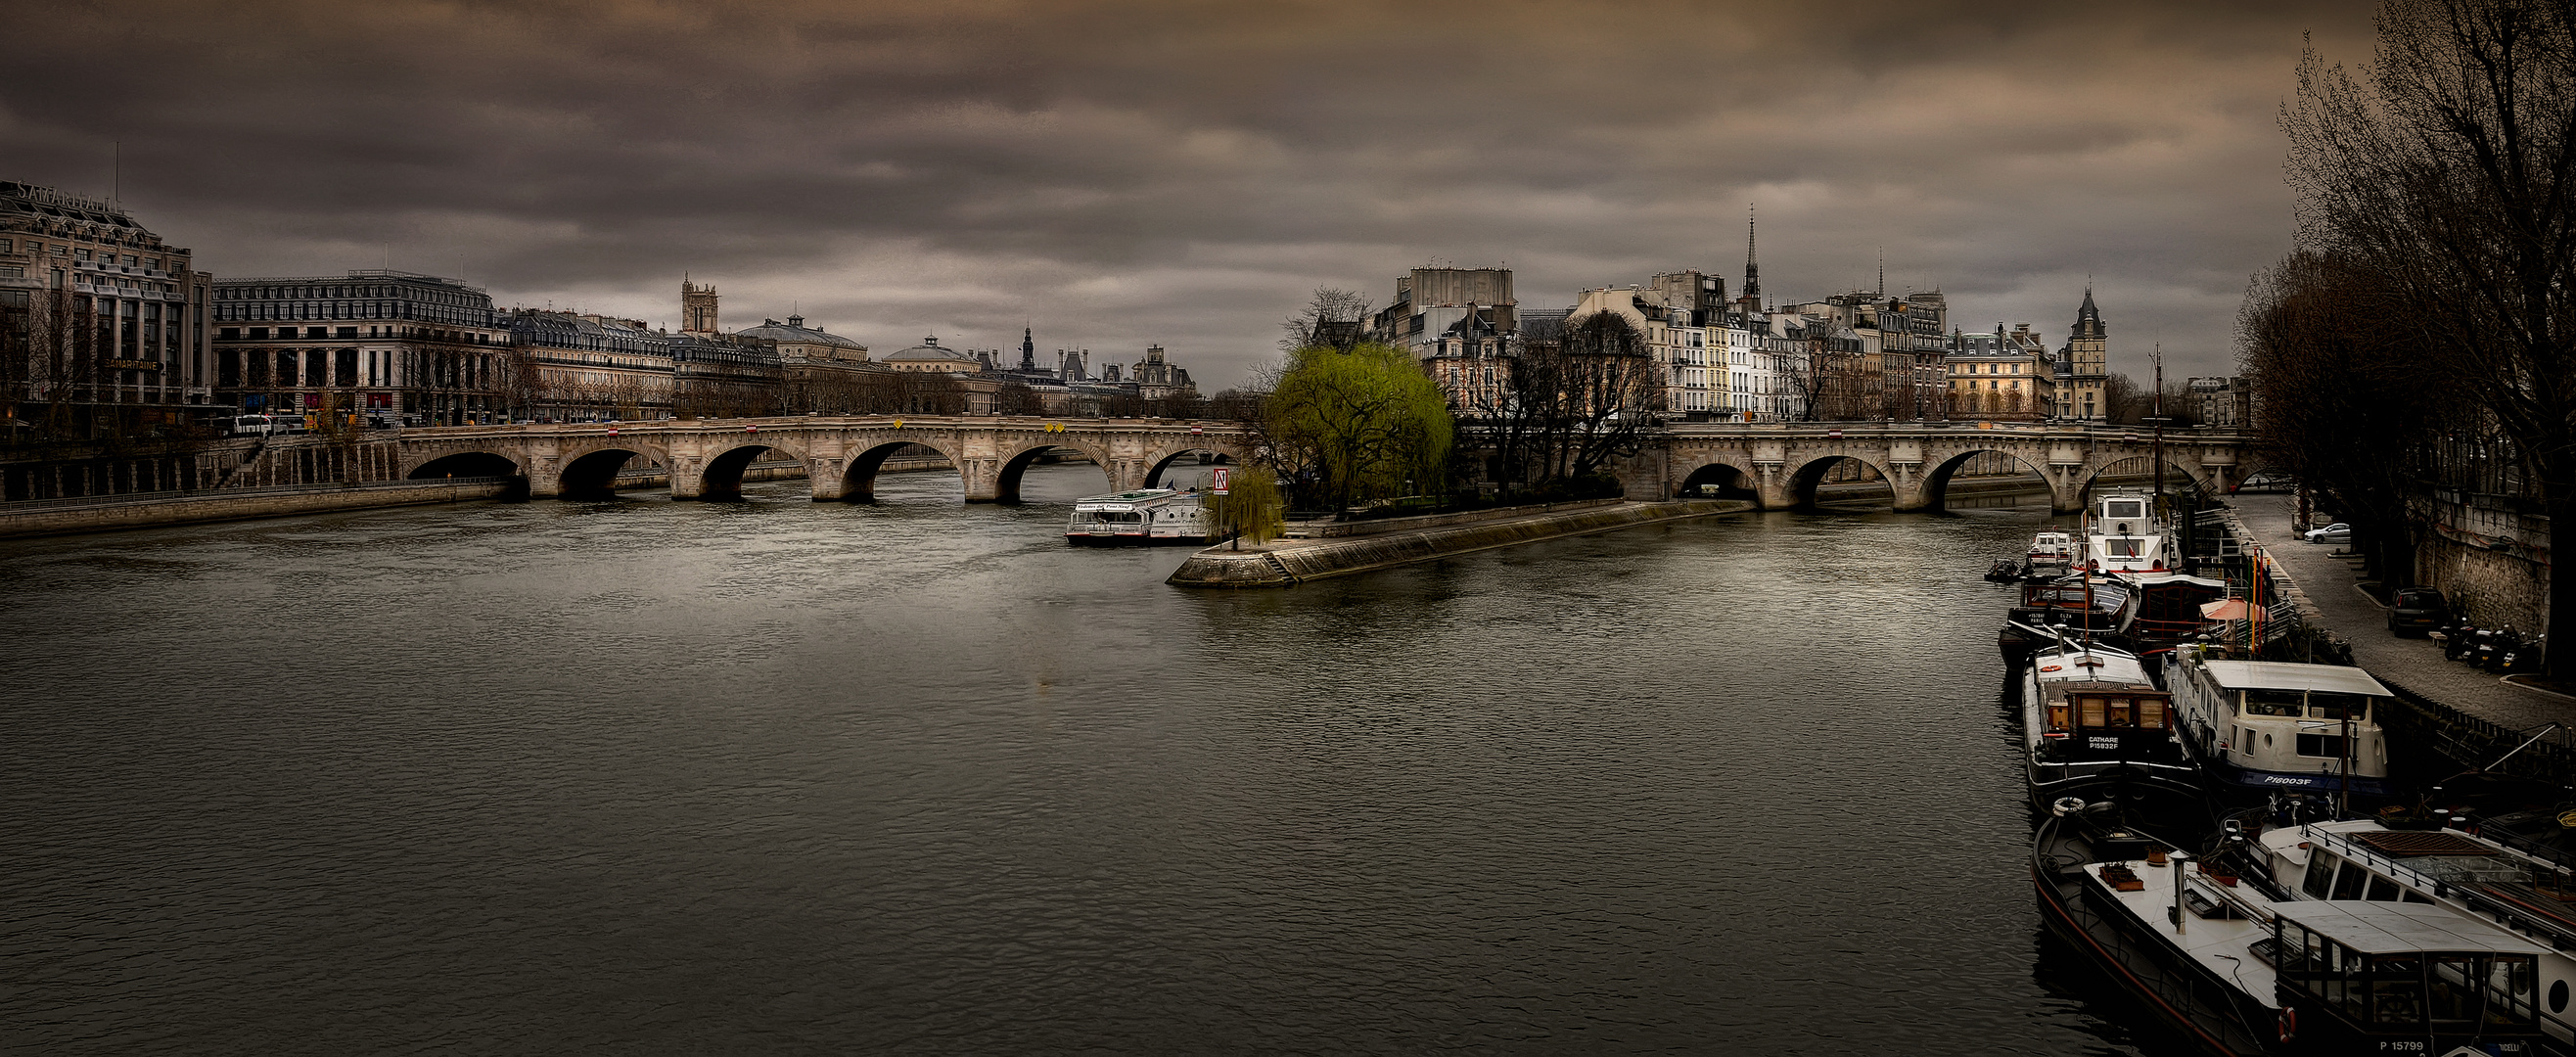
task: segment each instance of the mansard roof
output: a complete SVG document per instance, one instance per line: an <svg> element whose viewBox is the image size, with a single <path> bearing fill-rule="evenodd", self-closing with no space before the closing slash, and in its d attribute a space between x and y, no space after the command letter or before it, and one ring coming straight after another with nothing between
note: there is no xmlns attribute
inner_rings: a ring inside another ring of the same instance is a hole
<svg viewBox="0 0 2576 1057"><path fill-rule="evenodd" d="M803 316L797 315L784 322L765 318L762 325L745 329L737 333L747 336L772 339L782 343L829 346L868 351L865 345L844 336L831 334L821 327L805 327Z"/></svg>

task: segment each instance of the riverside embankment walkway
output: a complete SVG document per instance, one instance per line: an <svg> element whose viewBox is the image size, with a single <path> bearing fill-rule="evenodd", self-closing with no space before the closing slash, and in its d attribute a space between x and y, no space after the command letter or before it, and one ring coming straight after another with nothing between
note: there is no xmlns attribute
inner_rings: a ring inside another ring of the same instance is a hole
<svg viewBox="0 0 2576 1057"><path fill-rule="evenodd" d="M2394 637L2386 628L2385 609L2358 586L2357 562L2334 556L2343 547L2304 543L2295 524L2291 497L2248 496L2233 501L2237 518L2276 565L2301 587L2311 610L2310 619L2352 645L2355 662L2384 682L2425 699L2513 730L2535 731L2553 721L2576 725L2576 700L2503 682L2498 676L2446 660L2439 640ZM2549 739L2560 744L2576 744L2564 729Z"/></svg>

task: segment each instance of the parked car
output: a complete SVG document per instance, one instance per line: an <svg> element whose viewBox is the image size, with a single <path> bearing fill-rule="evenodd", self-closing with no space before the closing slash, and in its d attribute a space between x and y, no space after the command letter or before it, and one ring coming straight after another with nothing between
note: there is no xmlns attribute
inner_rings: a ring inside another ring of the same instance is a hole
<svg viewBox="0 0 2576 1057"><path fill-rule="evenodd" d="M2351 542L2351 528L2348 523L2336 522L2325 527L2308 530L2303 537L2306 542L2349 546Z"/></svg>
<svg viewBox="0 0 2576 1057"><path fill-rule="evenodd" d="M2436 588L2402 588L2397 592L2387 613L2387 625L2392 634L2421 636L2446 624L2451 617L2445 597Z"/></svg>

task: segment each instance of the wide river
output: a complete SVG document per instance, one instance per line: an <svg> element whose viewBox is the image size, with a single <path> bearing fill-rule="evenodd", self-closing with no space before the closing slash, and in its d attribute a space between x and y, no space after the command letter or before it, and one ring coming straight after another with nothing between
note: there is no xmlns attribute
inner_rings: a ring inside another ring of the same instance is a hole
<svg viewBox="0 0 2576 1057"><path fill-rule="evenodd" d="M1978 577L2045 513L1757 515L1620 531L1276 591L1200 594L1163 585L1183 551L1069 549L1058 534L1068 498L1103 487L1093 467L1033 470L1027 507L961 506L953 474L889 476L876 506L807 503L801 481L750 486L748 503L475 504L1 543L0 1050L11 1053L1426 1053L2058 1054L2167 1052L2171 1045L2073 955L2044 940L2025 866L2029 833L1992 637L2005 597Z"/></svg>

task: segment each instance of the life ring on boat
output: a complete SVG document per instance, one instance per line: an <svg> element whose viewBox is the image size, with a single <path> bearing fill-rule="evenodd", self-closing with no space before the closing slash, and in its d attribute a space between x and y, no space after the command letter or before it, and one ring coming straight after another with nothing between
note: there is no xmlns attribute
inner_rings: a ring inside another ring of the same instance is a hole
<svg viewBox="0 0 2576 1057"><path fill-rule="evenodd" d="M2296 1036L2296 1016L2294 1007L2284 1006L2279 1016L2277 1026L2279 1041L2284 1045L2292 1043Z"/></svg>
<svg viewBox="0 0 2576 1057"><path fill-rule="evenodd" d="M2055 672L2062 669L2063 665L2050 665L2038 669L2042 672Z"/></svg>
<svg viewBox="0 0 2576 1057"><path fill-rule="evenodd" d="M2078 797L2068 796L2059 798L2052 803L2052 813L2060 817L2068 816L2081 811L2087 806L2085 801Z"/></svg>

